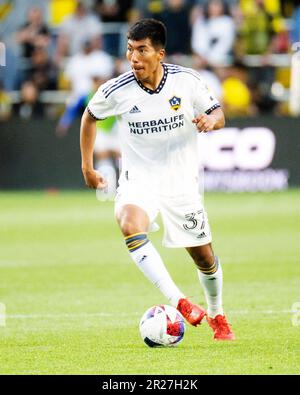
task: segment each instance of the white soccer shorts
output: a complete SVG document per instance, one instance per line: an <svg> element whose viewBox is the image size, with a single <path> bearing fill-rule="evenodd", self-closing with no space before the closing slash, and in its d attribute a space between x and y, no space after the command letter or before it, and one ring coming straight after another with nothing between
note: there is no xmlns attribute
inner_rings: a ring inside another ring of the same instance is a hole
<svg viewBox="0 0 300 395"><path fill-rule="evenodd" d="M149 218L150 224L153 224L158 214L160 213L164 227L163 246L171 248L181 248L199 246L210 243L212 240L211 232L206 213L199 194L182 194L178 196L160 196L157 192L149 191L148 187L135 184L128 182L123 182L118 189L115 201L115 214L119 211L122 206L129 204L135 205L143 209L147 214Z"/></svg>

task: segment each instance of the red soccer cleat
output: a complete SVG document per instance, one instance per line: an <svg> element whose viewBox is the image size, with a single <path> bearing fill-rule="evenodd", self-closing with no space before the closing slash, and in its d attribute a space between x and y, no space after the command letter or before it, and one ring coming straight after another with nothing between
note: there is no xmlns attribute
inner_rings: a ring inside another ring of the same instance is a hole
<svg viewBox="0 0 300 395"><path fill-rule="evenodd" d="M235 336L231 328L229 323L228 323L224 314L223 316L219 314L215 317L216 318L211 318L207 316L207 321L210 327L213 329L214 333L214 339L217 340L235 340Z"/></svg>
<svg viewBox="0 0 300 395"><path fill-rule="evenodd" d="M195 326L200 325L201 322L203 318L206 314L206 311L199 305L194 304L187 299L185 298L181 298L178 303L177 308L179 311L183 316L191 325Z"/></svg>

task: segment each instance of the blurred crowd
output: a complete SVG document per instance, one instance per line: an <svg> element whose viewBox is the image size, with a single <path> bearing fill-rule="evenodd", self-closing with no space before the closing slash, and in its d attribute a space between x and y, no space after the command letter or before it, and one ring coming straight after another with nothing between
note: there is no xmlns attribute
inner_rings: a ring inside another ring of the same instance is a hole
<svg viewBox="0 0 300 395"><path fill-rule="evenodd" d="M167 61L196 69L202 74L223 105L228 117L249 116L264 113L287 114L287 105L281 97L289 86L289 64L274 64L274 55L290 55L292 42L300 42L300 0L209 0L97 0L75 1L48 0L53 13L51 22L48 13L38 5L27 7L22 24L8 37L0 31L0 39L6 46L6 67L0 67L0 119L5 120L16 114L25 119L44 116L58 119L57 133L63 135L97 87L106 80L128 70L129 66L125 60L126 44L126 33L128 25L143 17L153 17L164 22L168 30ZM60 99L59 92L66 92L67 102ZM0 19L6 16L0 8Z"/></svg>

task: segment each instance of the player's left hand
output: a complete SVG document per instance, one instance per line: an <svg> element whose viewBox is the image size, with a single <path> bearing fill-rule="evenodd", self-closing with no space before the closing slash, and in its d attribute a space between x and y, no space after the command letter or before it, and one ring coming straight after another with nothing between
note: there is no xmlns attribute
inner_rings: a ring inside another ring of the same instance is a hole
<svg viewBox="0 0 300 395"><path fill-rule="evenodd" d="M215 117L213 115L201 114L200 114L191 121L195 124L199 132L208 132L214 130L214 127L216 123L217 122Z"/></svg>

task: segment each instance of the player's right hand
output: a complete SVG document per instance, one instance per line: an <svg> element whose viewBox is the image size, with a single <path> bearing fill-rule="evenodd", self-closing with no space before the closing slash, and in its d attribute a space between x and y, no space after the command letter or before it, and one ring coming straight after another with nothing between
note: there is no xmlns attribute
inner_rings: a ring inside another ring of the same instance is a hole
<svg viewBox="0 0 300 395"><path fill-rule="evenodd" d="M96 189L99 188L101 189L106 187L107 186L107 182L103 176L97 171L93 170L95 169L90 170L86 170L84 169L82 170L86 185L90 188Z"/></svg>

